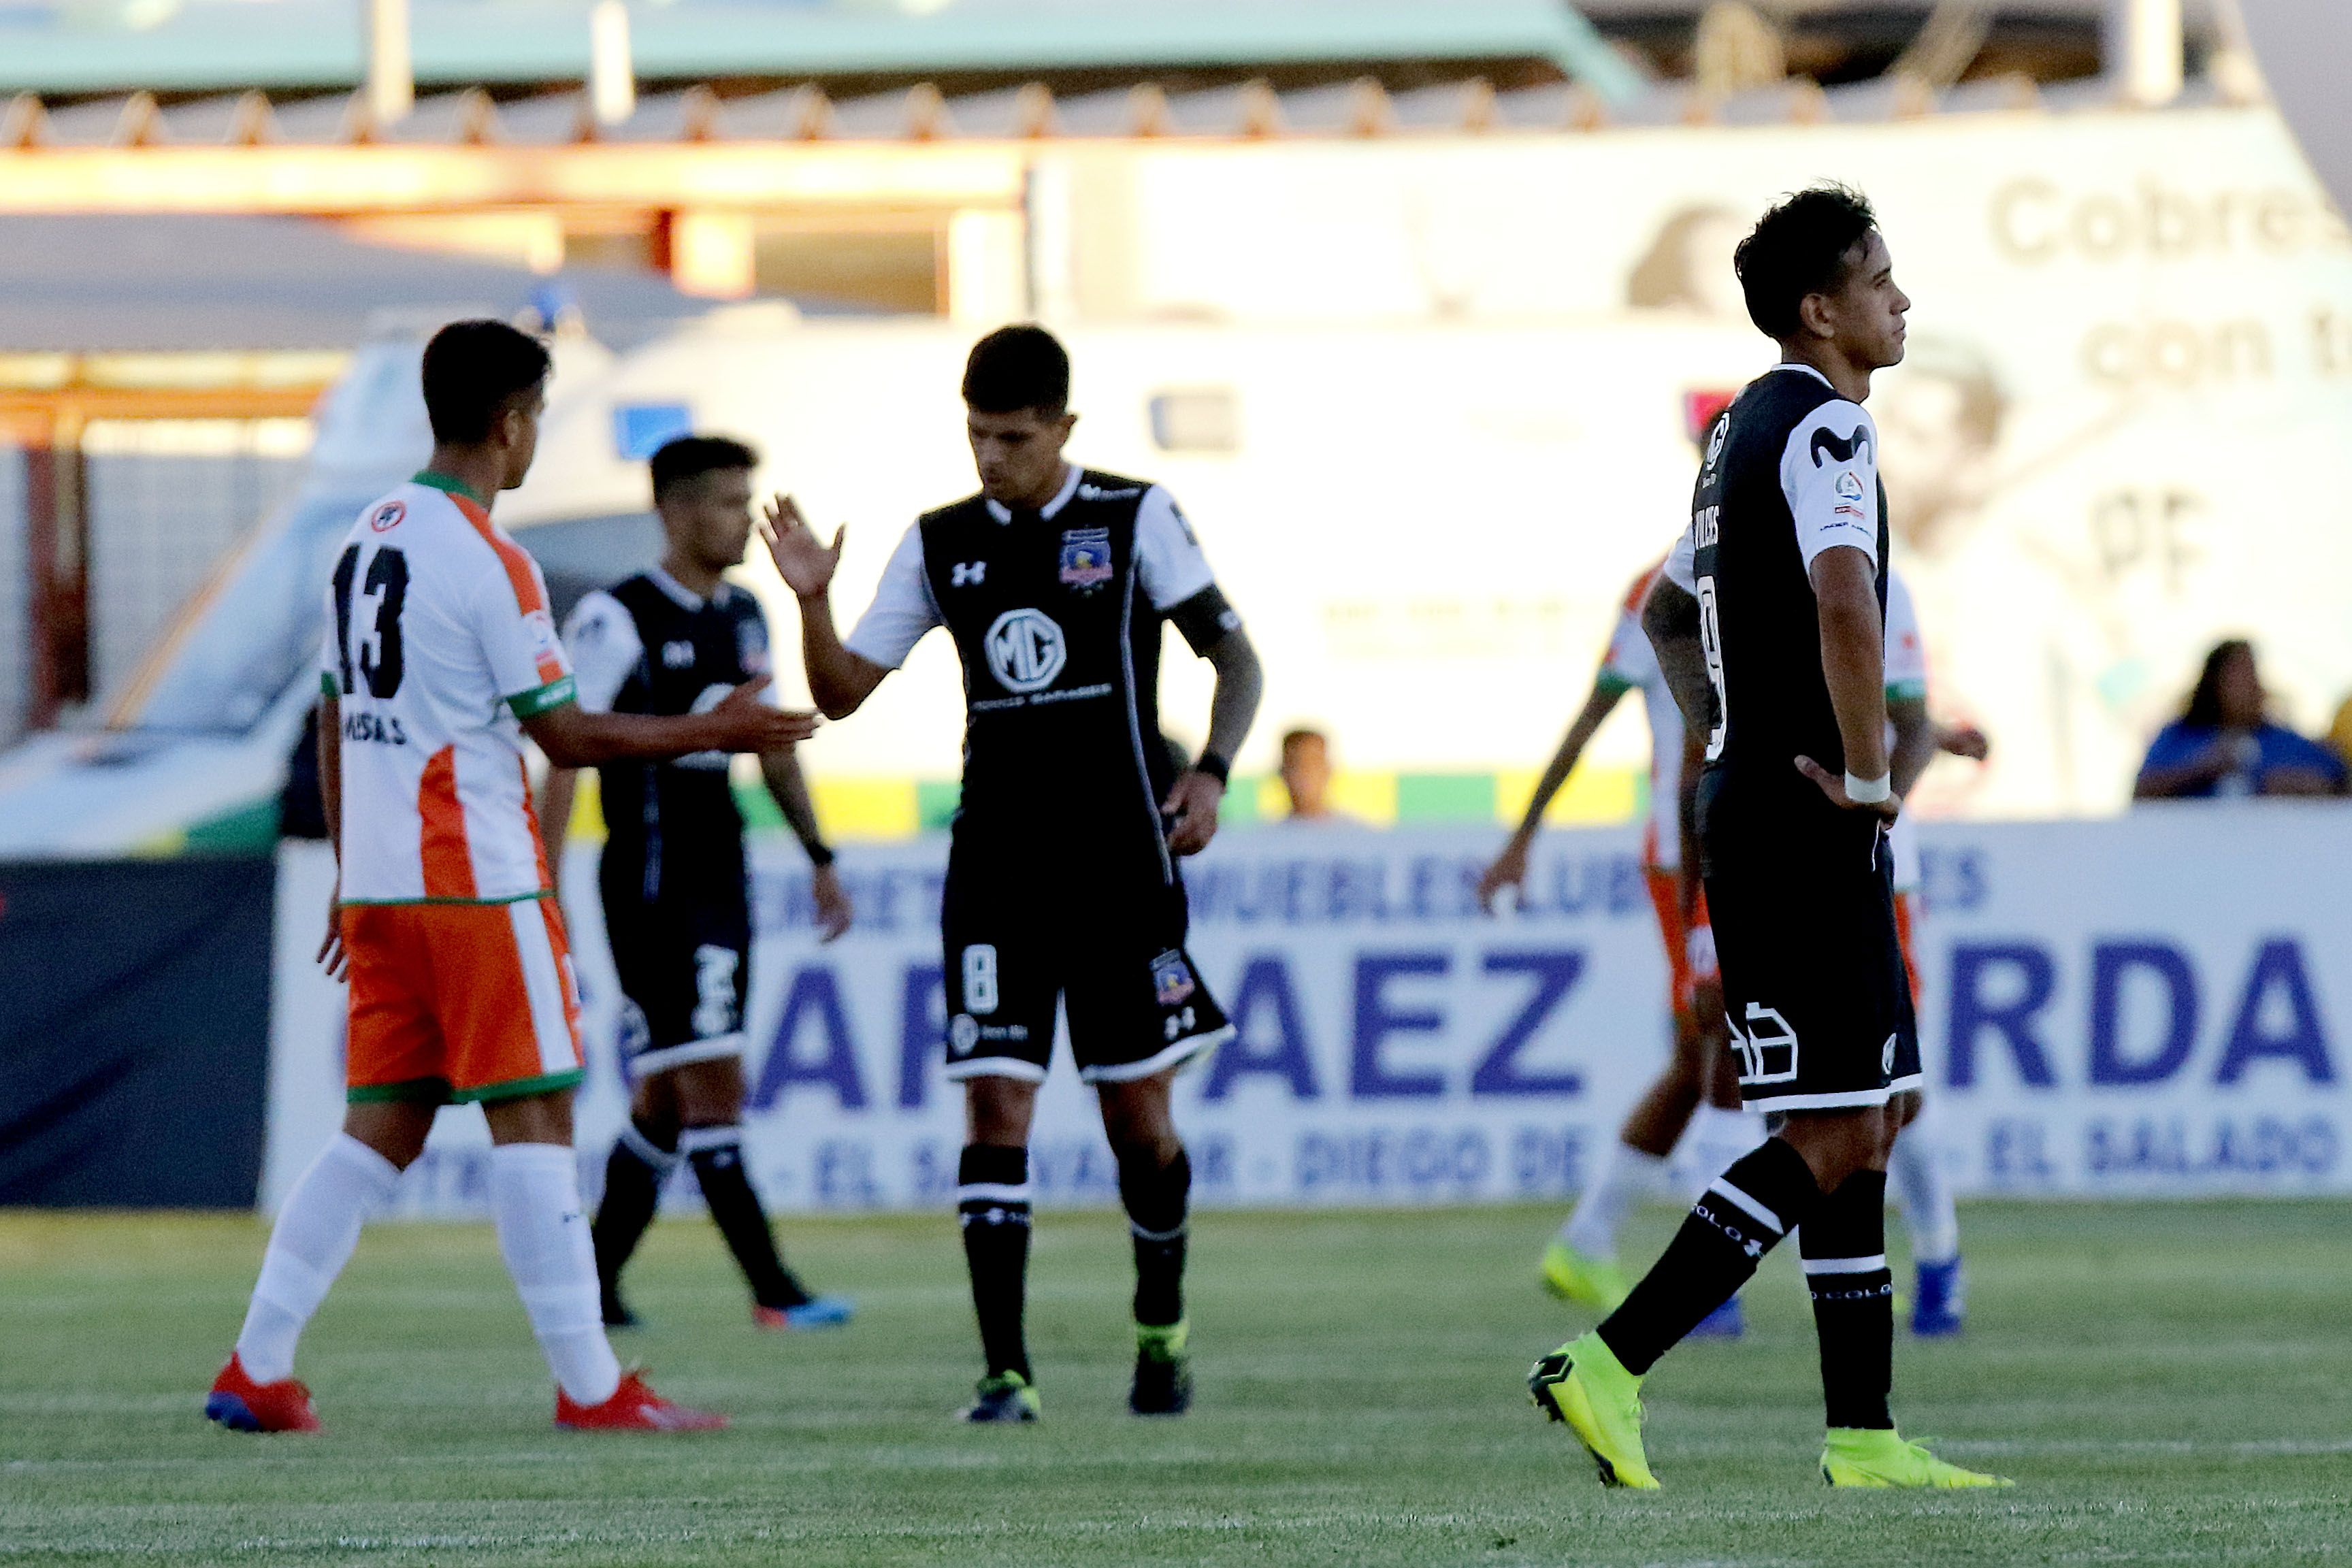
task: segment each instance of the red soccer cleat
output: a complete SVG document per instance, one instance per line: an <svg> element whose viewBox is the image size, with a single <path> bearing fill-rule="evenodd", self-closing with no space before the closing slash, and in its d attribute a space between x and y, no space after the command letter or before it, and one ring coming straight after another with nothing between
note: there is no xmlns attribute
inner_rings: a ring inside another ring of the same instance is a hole
<svg viewBox="0 0 2352 1568"><path fill-rule="evenodd" d="M245 1370L235 1352L212 1386L204 1408L207 1418L229 1429L243 1432L314 1432L323 1429L305 1384L290 1378L265 1384L255 1382Z"/></svg>
<svg viewBox="0 0 2352 1568"><path fill-rule="evenodd" d="M576 1430L683 1431L719 1429L729 1426L725 1415L682 1406L663 1399L646 1384L639 1372L625 1373L615 1393L604 1403L591 1407L575 1402L559 1387L555 1424L560 1427Z"/></svg>

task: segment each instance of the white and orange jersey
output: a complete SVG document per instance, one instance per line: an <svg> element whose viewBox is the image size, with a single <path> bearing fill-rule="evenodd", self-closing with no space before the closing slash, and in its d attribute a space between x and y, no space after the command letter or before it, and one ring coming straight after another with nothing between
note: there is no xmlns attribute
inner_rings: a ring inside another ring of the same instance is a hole
<svg viewBox="0 0 2352 1568"><path fill-rule="evenodd" d="M365 509L339 553L328 595L321 687L341 703L341 893L345 903L498 902L544 896L551 886L530 801L520 721L573 700L574 686L537 565L454 480L425 472Z"/></svg>
<svg viewBox="0 0 2352 1568"><path fill-rule="evenodd" d="M1891 704L1902 700L1926 701L1928 694L1928 672L1921 631L1912 596L1900 575L1889 567L1884 628L1884 680L1885 700ZM1894 867L1894 885L1899 893L1916 889L1921 878L1920 854L1915 819L1907 810L1899 816L1888 833L1888 846ZM1890 753L1896 737L1891 720L1886 732Z"/></svg>
<svg viewBox="0 0 2352 1568"><path fill-rule="evenodd" d="M1639 689L1643 698L1652 736L1650 812L1644 837L1644 861L1647 866L1672 871L1679 867L1680 836L1678 807L1684 738L1683 719L1640 618L1650 587L1663 567L1663 562L1640 574L1629 590L1600 669L1599 681L1618 689Z"/></svg>

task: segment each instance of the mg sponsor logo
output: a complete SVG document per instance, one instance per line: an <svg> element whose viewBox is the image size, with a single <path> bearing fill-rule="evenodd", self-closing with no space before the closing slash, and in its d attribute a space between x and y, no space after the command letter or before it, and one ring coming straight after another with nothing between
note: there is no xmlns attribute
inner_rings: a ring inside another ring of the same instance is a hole
<svg viewBox="0 0 2352 1568"><path fill-rule="evenodd" d="M1050 686L1066 664L1066 647L1063 631L1051 618L1034 609L1024 608L1005 612L991 626L983 641L991 670L1003 688L1015 693L1035 692Z"/></svg>

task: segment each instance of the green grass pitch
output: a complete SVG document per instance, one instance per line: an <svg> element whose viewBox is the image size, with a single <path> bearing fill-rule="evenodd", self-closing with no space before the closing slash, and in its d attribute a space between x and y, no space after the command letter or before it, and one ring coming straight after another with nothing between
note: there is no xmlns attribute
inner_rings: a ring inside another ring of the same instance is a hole
<svg viewBox="0 0 2352 1568"><path fill-rule="evenodd" d="M787 1249L810 1279L861 1299L857 1322L838 1334L757 1335L713 1231L697 1219L658 1226L634 1273L635 1305L655 1325L622 1343L672 1395L730 1411L731 1432L667 1437L558 1434L550 1388L486 1226L377 1226L305 1341L302 1367L330 1429L322 1437L239 1437L200 1419L201 1396L233 1336L265 1236L250 1217L0 1214L0 1561L68 1563L1226 1564L2346 1563L2352 1552L2352 1205L2279 1202L2126 1206L1984 1205L1967 1209L1973 1324L1960 1343L1898 1343L1896 1409L1906 1431L2020 1482L2002 1494L1830 1494L1814 1469L1821 1430L1811 1331L1791 1258L1776 1255L1751 1289L1748 1341L1682 1347L1651 1380L1651 1450L1664 1492L1605 1495L1570 1438L1528 1405L1520 1381L1530 1360L1586 1324L1536 1289L1533 1262L1557 1213L1537 1208L1199 1216L1192 1300L1200 1398L1192 1416L1146 1423L1124 1414L1129 1275L1123 1223L1113 1214L1043 1215L1032 1278L1032 1331L1047 1418L1034 1429L965 1429L948 1420L978 1371L960 1257L948 1216L785 1222ZM1675 1216L1653 1212L1629 1238L1629 1259L1652 1257Z"/></svg>

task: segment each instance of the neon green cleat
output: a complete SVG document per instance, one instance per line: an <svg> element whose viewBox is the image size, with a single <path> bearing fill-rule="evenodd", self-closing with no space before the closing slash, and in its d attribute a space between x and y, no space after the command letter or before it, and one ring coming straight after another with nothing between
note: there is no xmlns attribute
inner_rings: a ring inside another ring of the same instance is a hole
<svg viewBox="0 0 2352 1568"><path fill-rule="evenodd" d="M1593 1258L1556 1238L1547 1246L1541 1258L1540 1272L1546 1289L1559 1298L1607 1313L1614 1310L1625 1300L1630 1289L1622 1270L1613 1261Z"/></svg>
<svg viewBox="0 0 2352 1568"><path fill-rule="evenodd" d="M1036 1391L1019 1373L1009 1371L984 1377L977 1386L975 1402L959 1413L959 1419L974 1424L1024 1424L1038 1421L1042 1408Z"/></svg>
<svg viewBox="0 0 2352 1568"><path fill-rule="evenodd" d="M1822 1477L1831 1487L1948 1489L2007 1488L2015 1484L2010 1479L1963 1468L1932 1456L1921 1443L1905 1441L1892 1429L1829 1428L1822 1461Z"/></svg>
<svg viewBox="0 0 2352 1568"><path fill-rule="evenodd" d="M1603 1486L1657 1490L1660 1485L1648 1468L1641 1439L1643 1411L1639 1396L1640 1378L1627 1371L1596 1332L1590 1332L1537 1362L1527 1380L1533 1402L1553 1420L1566 1422L1594 1459Z"/></svg>

